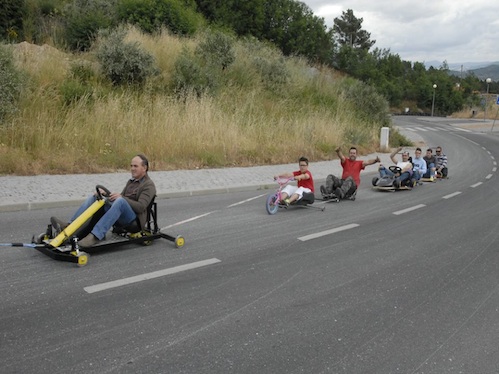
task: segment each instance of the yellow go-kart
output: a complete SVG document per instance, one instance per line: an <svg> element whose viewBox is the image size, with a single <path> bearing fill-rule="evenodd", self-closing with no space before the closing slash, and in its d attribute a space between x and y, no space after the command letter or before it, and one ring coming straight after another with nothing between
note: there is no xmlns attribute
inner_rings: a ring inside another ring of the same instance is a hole
<svg viewBox="0 0 499 374"><path fill-rule="evenodd" d="M157 203L153 200L148 207L146 224L144 228L140 227L138 220L124 227L115 225L112 230L112 235L108 234L106 239L91 247L85 248L85 252L79 249L78 240L86 236L104 213L103 207L108 202L107 198L110 194L110 190L100 185L96 185L97 196L96 201L69 225L61 231L49 224L46 231L37 236L33 236L32 243L1 243L4 245L16 247L20 246L34 248L55 260L72 262L82 267L87 264L90 253L118 247L129 244L136 244L149 245L156 239L162 238L173 242L178 249L185 245L185 240L181 235L174 237L160 231L157 221Z"/></svg>

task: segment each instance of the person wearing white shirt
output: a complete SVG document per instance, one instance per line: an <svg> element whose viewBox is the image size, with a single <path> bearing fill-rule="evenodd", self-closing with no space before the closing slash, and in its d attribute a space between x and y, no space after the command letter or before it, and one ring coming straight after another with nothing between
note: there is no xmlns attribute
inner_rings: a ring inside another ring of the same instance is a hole
<svg viewBox="0 0 499 374"><path fill-rule="evenodd" d="M413 172L413 166L409 159L409 152L407 151L402 152L402 161L397 161L395 156L403 149L400 147L391 153L390 157L393 163L401 169L400 173L396 174L392 172L386 167L380 163L379 171L381 179L386 176L393 176L395 177L393 185L396 189L405 184L412 178Z"/></svg>

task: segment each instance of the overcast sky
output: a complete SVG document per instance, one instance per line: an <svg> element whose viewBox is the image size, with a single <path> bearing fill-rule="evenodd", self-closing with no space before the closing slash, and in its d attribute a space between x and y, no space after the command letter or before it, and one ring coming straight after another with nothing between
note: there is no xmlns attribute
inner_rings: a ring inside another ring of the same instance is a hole
<svg viewBox="0 0 499 374"><path fill-rule="evenodd" d="M371 40L377 41L372 48L390 49L391 53L399 55L402 60L423 62L436 61L442 62L446 60L449 64L472 62L499 62L499 0L377 0L300 0L310 7L315 15L324 18L326 25L331 28L336 17L341 17L343 10L352 9L356 18L363 18L362 28L371 34Z"/></svg>

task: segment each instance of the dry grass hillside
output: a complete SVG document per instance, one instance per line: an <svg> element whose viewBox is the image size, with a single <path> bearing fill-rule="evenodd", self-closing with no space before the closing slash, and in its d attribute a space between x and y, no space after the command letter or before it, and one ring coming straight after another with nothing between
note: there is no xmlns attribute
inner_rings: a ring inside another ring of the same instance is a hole
<svg viewBox="0 0 499 374"><path fill-rule="evenodd" d="M0 129L0 174L84 173L105 172L126 168L130 158L137 153L145 153L152 161L155 170L237 166L293 162L302 154L314 161L332 159L335 147L341 144L358 146L362 153L376 149L381 124L373 117L361 114L349 95L353 96L348 79L336 75L334 71L319 67L311 68L302 60L293 58L285 59L273 49L260 48L250 53L246 44L237 41L234 46L236 58L227 73L227 83L214 94L201 96L191 95L180 100L172 94L170 87L176 61L183 49L194 50L199 39L182 39L166 34L151 36L130 28L126 39L135 42L152 55L160 73L146 82L141 89L130 87L115 87L102 76L94 51L79 55L67 54L47 45L39 46L22 43L13 47L16 66L24 73L27 82L23 91L18 112L7 120ZM64 102L64 88L73 82L71 66L78 62L86 62L93 72L89 94L69 105ZM269 88L256 73L252 64L255 58L275 59L282 62L289 73L289 81L281 86Z"/></svg>

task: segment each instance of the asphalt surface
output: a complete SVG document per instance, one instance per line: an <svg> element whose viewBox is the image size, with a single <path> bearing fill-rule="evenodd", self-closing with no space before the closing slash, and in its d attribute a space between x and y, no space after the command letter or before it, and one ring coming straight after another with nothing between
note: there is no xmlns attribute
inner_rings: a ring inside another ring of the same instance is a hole
<svg viewBox="0 0 499 374"><path fill-rule="evenodd" d="M112 191L121 191L126 181L130 176L129 172L119 172L115 173L66 175L10 176L0 176L0 211L13 211L39 209L80 204L95 188L98 184L103 185ZM298 169L297 162L288 164L248 167L166 171L150 171L150 175L156 185L158 199L240 191L268 189L276 187L272 177L279 173L292 171ZM325 180L328 174L341 175L342 169L337 158L330 161L310 162L309 169L313 175L316 186L316 194L319 194L318 188ZM448 124L464 131L485 132L491 132L493 121L485 121L477 119L464 120L424 117L419 119L430 122L445 120ZM414 142L418 146L437 146L430 144L425 144L416 132L402 130L403 134ZM383 164L391 164L389 153L375 153L367 155L361 155L357 158L363 160L379 156ZM376 171L376 165L366 167L365 173L371 171ZM343 154L348 155L348 146L343 147ZM494 127L493 132L499 132L499 125ZM415 147L407 147L406 149L412 152Z"/></svg>
<svg viewBox="0 0 499 374"><path fill-rule="evenodd" d="M356 201L331 204L317 201L314 206L327 206L327 210L284 208L276 215L267 215L263 205L267 191L249 190L224 194L212 189L179 191L186 196L158 201L162 231L186 237L186 247L178 251L170 242L159 240L146 247L133 245L92 255L88 265L83 267L54 260L28 248L14 247L0 251L0 301L0 359L3 373L99 373L354 373L499 373L498 361L499 261L499 206L496 181L499 137L481 134L476 123L452 121L440 118L435 125L408 117L395 120L419 146L443 146L451 163L451 179L416 187L412 192L386 193L372 190L369 181L375 165L361 174L362 184ZM50 215L67 216L74 211L73 206L2 213L1 243L27 238L45 226ZM129 174L124 172L110 188L120 188ZM278 171L296 169L296 163L277 166ZM338 159L325 164L328 172L339 166ZM320 182L314 163L310 164L318 186Z"/></svg>

